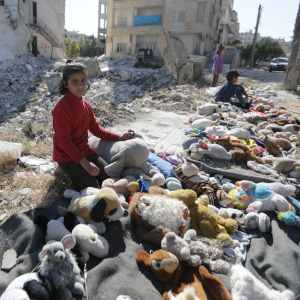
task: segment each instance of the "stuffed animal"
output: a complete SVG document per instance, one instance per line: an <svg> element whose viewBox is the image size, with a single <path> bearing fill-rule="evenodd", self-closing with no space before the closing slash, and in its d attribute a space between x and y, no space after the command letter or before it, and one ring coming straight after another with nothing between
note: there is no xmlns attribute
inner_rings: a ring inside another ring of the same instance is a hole
<svg viewBox="0 0 300 300"><path fill-rule="evenodd" d="M223 137L216 139L214 142L224 147L228 152L232 154L232 160L239 162L245 163L249 160L255 160L259 163L264 164L264 160L263 160L259 157L254 155L251 151L251 150L248 146L237 143L231 142L229 137Z"/></svg>
<svg viewBox="0 0 300 300"><path fill-rule="evenodd" d="M177 190L170 193L170 197L183 201L187 206L190 212L191 221L190 228L196 230L197 236L203 236L209 238L221 239L225 246L232 240L228 234L229 233L234 233L237 228L237 221L232 219L225 219L221 217L217 214L208 208L208 201L202 199L196 203L197 198L197 194L192 190Z"/></svg>
<svg viewBox="0 0 300 300"><path fill-rule="evenodd" d="M266 163L273 163L272 169L278 172L288 173L293 171L298 173L299 175L300 173L300 161L298 160L291 159L287 158L263 158Z"/></svg>
<svg viewBox="0 0 300 300"><path fill-rule="evenodd" d="M290 141L291 142L298 142L299 140L300 139L296 135L291 132L278 132L273 135L277 138L283 138Z"/></svg>
<svg viewBox="0 0 300 300"><path fill-rule="evenodd" d="M249 161L251 160L247 161L247 166L251 169L259 173L268 175L272 175L277 178L279 177L279 174L275 171L271 169L264 165L260 164L259 164L255 161Z"/></svg>
<svg viewBox="0 0 300 300"><path fill-rule="evenodd" d="M158 188L157 190L149 190L149 194L143 193L135 193L133 196L129 206L129 210L131 218L137 225L137 232L138 238L142 241L152 242L160 245L164 236L167 232L172 231L178 235L182 235L189 229L190 223L189 211L186 205L180 201L175 201L167 196L167 192L162 191L161 193Z"/></svg>
<svg viewBox="0 0 300 300"><path fill-rule="evenodd" d="M211 275L203 265L197 268L192 267L187 264L179 262L175 255L169 252L161 250L157 250L150 255L144 251L139 251L136 255L136 260L141 266L151 271L160 281L165 283L167 291L163 295L163 300L170 300L182 292L186 286L193 286L196 292L196 296L200 299L221 300L231 300L231 296L230 294L220 279L213 275Z"/></svg>
<svg viewBox="0 0 300 300"><path fill-rule="evenodd" d="M202 118L200 119L194 120L191 125L192 129L198 129L202 128L205 129L205 128L213 125L213 124L217 125L217 122L213 122L213 121L207 118Z"/></svg>
<svg viewBox="0 0 300 300"><path fill-rule="evenodd" d="M206 133L208 137L217 136L221 137L229 135L231 135L235 136L239 138L245 139L249 139L251 135L250 135L249 131L245 128L240 127L229 130L224 126L219 125L219 126L208 127L205 129L205 133Z"/></svg>
<svg viewBox="0 0 300 300"><path fill-rule="evenodd" d="M49 279L54 286L58 292L61 300L71 300L73 294L82 295L84 291L84 281L80 274L80 270L70 250L75 246L76 242L74 236L70 235L66 235L60 242L54 241L45 245L42 250L39 254L39 258L41 259L41 264L39 267L39 273L43 276Z"/></svg>
<svg viewBox="0 0 300 300"><path fill-rule="evenodd" d="M266 149L269 153L270 154L276 157L281 157L282 155L282 151L285 150L290 150L292 147L291 142L285 139L281 138L276 138L272 136L268 135L264 138L264 142Z"/></svg>
<svg viewBox="0 0 300 300"><path fill-rule="evenodd" d="M271 223L270 219L266 214L261 212L259 214L255 212L251 212L247 214L246 215L244 221L245 228L255 230L255 229L259 229L262 232L267 232L271 231Z"/></svg>
<svg viewBox="0 0 300 300"><path fill-rule="evenodd" d="M244 217L245 217L244 213L240 210L233 208L223 208L223 207L219 209L216 207L212 205L208 205L208 208L216 213L220 216L225 219L229 219L228 218L236 220L240 223L242 224L244 221Z"/></svg>
<svg viewBox="0 0 300 300"><path fill-rule="evenodd" d="M231 160L232 158L232 154L226 151L222 146L214 144L210 144L203 141L203 140L199 139L197 143L194 143L190 145L189 150L191 153L191 158L199 161L202 160L203 156L206 155L211 158L221 159L226 160Z"/></svg>
<svg viewBox="0 0 300 300"><path fill-rule="evenodd" d="M172 172L182 183L183 189L189 189L194 190L197 194L197 196L203 195L207 195L210 203L213 204L216 199L221 205L225 206L230 203L231 203L231 199L229 195L225 193L219 183L211 180L208 177L201 174L198 167L194 164L190 163L185 163L187 164L183 164L176 166L172 166Z"/></svg>
<svg viewBox="0 0 300 300"><path fill-rule="evenodd" d="M46 236L45 238L46 242L52 240L59 241L66 235L71 234L75 237L76 241L76 245L78 245L83 252L84 263L89 260L89 255L91 254L96 257L100 258L107 257L109 250L109 245L106 239L97 233L97 228L91 224L90 225L84 224L79 223L75 215L71 212L67 212L66 217L61 217L56 220L49 220L47 227Z"/></svg>
<svg viewBox="0 0 300 300"><path fill-rule="evenodd" d="M203 243L199 238L197 240L196 231L190 228L185 234L183 238L177 236L174 232L170 232L166 234L161 243L161 249L173 253L181 262L186 261L190 266L197 267L205 263L209 265L210 269L214 272L227 275L230 270L230 265L226 262L221 259L223 252L219 248Z"/></svg>
<svg viewBox="0 0 300 300"><path fill-rule="evenodd" d="M92 150L93 150L109 164L105 167L105 171L109 177L116 179L121 179L129 175L139 178L142 176L143 179L149 181L149 185L155 185L156 176L153 182L152 178L156 174L160 174L158 180L161 180L161 171L147 161L150 150L140 134L135 134L135 138L125 141L113 141L103 140L92 136L89 140L89 144Z"/></svg>
<svg viewBox="0 0 300 300"><path fill-rule="evenodd" d="M117 194L122 194L126 198L128 197L130 193L127 187L129 183L134 182L137 180L136 178L130 175L128 175L121 179L117 178L109 178L103 181L102 184L101 188L106 187L107 187L111 188L115 190Z"/></svg>
<svg viewBox="0 0 300 300"><path fill-rule="evenodd" d="M271 188L264 184L256 184L253 182L245 180L240 182L240 186L246 190L247 192L248 199L244 198L245 199L235 199L238 201L247 206L247 212L255 212L259 213L260 211L264 212L265 211L285 211L289 210L290 206L289 202L281 195L277 193L270 189ZM295 212L295 210L292 206L291 210Z"/></svg>
<svg viewBox="0 0 300 300"><path fill-rule="evenodd" d="M52 289L50 281L48 279L37 273L26 273L14 279L7 287L2 295L1 294L0 300L28 300L32 299L39 300L51 300Z"/></svg>
<svg viewBox="0 0 300 300"><path fill-rule="evenodd" d="M283 126L289 124L296 124L296 121L294 119L288 120L289 119L284 119L276 120L268 119L268 124L276 124L280 126Z"/></svg>
<svg viewBox="0 0 300 300"><path fill-rule="evenodd" d="M103 222L104 218L115 221L127 214L128 216L128 212L124 210L121 204L118 196L116 192L111 188L106 187L99 190L98 189L88 190L97 193L77 199L69 205L67 209L59 206L58 211L61 216L65 216L68 211L69 211L76 215L80 223L91 224L97 227L97 231L100 235L105 232L106 228Z"/></svg>
<svg viewBox="0 0 300 300"><path fill-rule="evenodd" d="M208 103L197 107L197 114L201 115L205 115L209 116L213 114L214 113L218 113L222 111L221 108L221 104Z"/></svg>
<svg viewBox="0 0 300 300"><path fill-rule="evenodd" d="M194 287L192 286L187 285L183 290L184 291L180 293L174 298L172 299L181 300L201 300L196 296L196 292ZM169 296L170 298L170 295Z"/></svg>
<svg viewBox="0 0 300 300"><path fill-rule="evenodd" d="M293 292L289 290L286 290L281 292L274 289L270 289L268 288L248 270L240 264L232 266L231 273L232 271L231 280L231 290L232 300L251 299L277 300L294 300L295 296Z"/></svg>

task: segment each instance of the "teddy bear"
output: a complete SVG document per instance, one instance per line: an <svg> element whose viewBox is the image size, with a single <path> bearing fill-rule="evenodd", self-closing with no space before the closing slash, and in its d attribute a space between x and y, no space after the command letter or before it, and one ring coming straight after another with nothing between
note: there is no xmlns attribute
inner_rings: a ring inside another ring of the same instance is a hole
<svg viewBox="0 0 300 300"><path fill-rule="evenodd" d="M223 191L222 187L218 182L210 180L209 178L201 173L196 165L192 163L183 164L176 166L172 166L172 172L182 183L183 189L190 189L195 191L198 196L203 195L207 195L210 203L213 204L215 200L224 206L231 203L231 199L229 195Z"/></svg>
<svg viewBox="0 0 300 300"><path fill-rule="evenodd" d="M85 189L80 195L76 194L69 190L68 193L64 193L65 196L74 196L71 201L71 203L68 208L66 208L59 206L58 209L59 215L63 217L68 213L66 212L71 212L76 215L80 223L89 224L93 224L97 229L98 234L101 234L105 232L106 228L103 222L105 218L110 220L115 221L119 219L124 216L128 215L128 212L122 207L121 203L117 194L113 189L108 187L101 188L103 189L89 188Z"/></svg>
<svg viewBox="0 0 300 300"><path fill-rule="evenodd" d="M70 234L63 237L61 241L51 241L44 246L39 254L39 257L41 261L39 268L39 274L49 279L57 291L61 300L71 300L73 294L80 295L84 294L84 279L80 275L80 270L70 250L75 246L76 242L74 236Z"/></svg>
<svg viewBox="0 0 300 300"><path fill-rule="evenodd" d="M276 124L280 126L283 126L289 124L296 124L296 121L294 119L288 120L289 119L284 119L276 120L268 119L268 124Z"/></svg>
<svg viewBox="0 0 300 300"><path fill-rule="evenodd" d="M166 284L166 291L163 295L163 300L171 300L179 294L183 292L185 287L188 286L194 287L196 295L199 299L224 300L231 300L231 295L219 278L209 273L207 269L202 264L199 268L192 267L185 263L180 263L175 255L169 252L162 250L155 251L150 255L141 249L136 255L136 260L139 265L149 270L155 275L157 279Z"/></svg>
<svg viewBox="0 0 300 300"><path fill-rule="evenodd" d="M285 150L290 150L292 147L291 142L287 140L282 138L278 138L268 135L264 138L264 142L266 150L272 155L276 157L281 157L282 155L282 151Z"/></svg>
<svg viewBox="0 0 300 300"><path fill-rule="evenodd" d="M189 149L191 158L199 161L202 160L203 156L206 155L209 157L218 159L231 160L232 158L232 154L226 151L222 146L215 144L211 144L207 143L200 139L199 139L197 143L194 143L190 145Z"/></svg>
<svg viewBox="0 0 300 300"><path fill-rule="evenodd" d="M251 153L251 149L247 146L239 143L231 142L229 137L222 137L215 140L215 143L224 147L228 152L232 154L232 160L239 162L245 163L249 160L254 160L261 164L262 164L266 163L261 158Z"/></svg>
<svg viewBox="0 0 300 300"><path fill-rule="evenodd" d="M194 229L198 236L203 236L209 238L219 239L223 242L225 246L230 243L231 239L228 234L236 232L237 226L237 221L232 219L225 219L221 217L217 214L208 208L208 201L201 199L196 203L197 195L195 191L187 189L188 190L177 190L170 193L170 197L180 200L187 205L190 212L190 229Z"/></svg>
<svg viewBox="0 0 300 300"><path fill-rule="evenodd" d="M149 187L149 193L135 193L133 196L128 208L131 219L137 224L137 235L140 240L154 243L160 245L164 236L167 232L172 231L178 235L182 235L189 229L190 223L189 211L186 205L181 201L176 201L168 196L168 193L161 188L151 189Z"/></svg>
<svg viewBox="0 0 300 300"><path fill-rule="evenodd" d="M2 295L1 294L0 300L14 300L12 299L19 300L17 299L28 300L32 299L41 300L51 300L51 295L53 290L50 282L48 278L44 277L36 272L28 273L21 275L13 280L7 287Z"/></svg>
<svg viewBox="0 0 300 300"><path fill-rule="evenodd" d="M174 232L170 232L165 235L161 243L161 249L173 253L181 262L186 261L189 265L194 267L198 267L202 264L208 264L211 270L214 272L227 275L230 270L230 265L226 262L221 259L223 251L218 248L208 244L201 242L201 240L197 238L196 231L190 228L185 234L183 238L179 237Z"/></svg>
<svg viewBox="0 0 300 300"><path fill-rule="evenodd" d="M197 107L197 114L201 115L205 115L209 116L215 113L218 113L222 111L221 106L221 104L208 103Z"/></svg>
<svg viewBox="0 0 300 300"><path fill-rule="evenodd" d="M285 197L274 191L267 185L262 183L261 184L257 184L253 182L247 180L243 180L239 182L240 187L247 191L247 197L243 198L235 199L239 202L247 206L247 212L254 212L259 213L261 210L262 212L269 211L288 211L290 208L294 213L296 208L291 207L291 205L285 198Z"/></svg>

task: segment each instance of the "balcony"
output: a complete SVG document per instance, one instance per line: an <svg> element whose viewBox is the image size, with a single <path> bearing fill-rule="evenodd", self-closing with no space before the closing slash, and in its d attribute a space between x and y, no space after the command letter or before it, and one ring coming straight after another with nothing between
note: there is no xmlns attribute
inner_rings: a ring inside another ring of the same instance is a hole
<svg viewBox="0 0 300 300"><path fill-rule="evenodd" d="M163 33L163 29L162 26L156 25L149 25L147 26L136 26L120 27L116 27L112 28L112 33L113 37L115 35L159 35Z"/></svg>
<svg viewBox="0 0 300 300"><path fill-rule="evenodd" d="M157 14L159 15L153 15L141 16L135 15L134 18L134 26L153 26L162 25L162 14Z"/></svg>

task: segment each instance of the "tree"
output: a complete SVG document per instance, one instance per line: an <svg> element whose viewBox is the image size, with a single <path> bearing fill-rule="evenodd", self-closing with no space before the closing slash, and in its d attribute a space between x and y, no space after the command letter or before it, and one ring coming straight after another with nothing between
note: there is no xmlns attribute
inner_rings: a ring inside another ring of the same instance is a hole
<svg viewBox="0 0 300 300"><path fill-rule="evenodd" d="M285 53L281 47L278 42L270 37L265 37L267 38L263 38L256 44L255 51L255 60L261 61L262 60L268 58L272 58L285 56Z"/></svg>
<svg viewBox="0 0 300 300"><path fill-rule="evenodd" d="M80 54L80 48L78 43L74 40L73 39L70 46L70 50L69 53L67 53L69 57L74 58L74 57L78 57Z"/></svg>
<svg viewBox="0 0 300 300"><path fill-rule="evenodd" d="M81 56L86 57L92 57L97 55L97 42L96 38L92 35L90 36L86 36L85 38L85 42L83 47L81 50Z"/></svg>
<svg viewBox="0 0 300 300"><path fill-rule="evenodd" d="M242 51L241 55L243 59L248 60L250 60L251 57L252 43L249 44L244 46L242 46Z"/></svg>
<svg viewBox="0 0 300 300"><path fill-rule="evenodd" d="M79 43L80 51L80 56L83 57L83 53L85 45L85 42L81 36L80 39Z"/></svg>
<svg viewBox="0 0 300 300"><path fill-rule="evenodd" d="M70 49L71 45L71 41L70 38L66 38L68 39L65 39L65 43L66 55L69 56Z"/></svg>
<svg viewBox="0 0 300 300"><path fill-rule="evenodd" d="M297 85L300 84L300 3L299 6L294 32L294 35L291 50L291 54L290 58L283 84L284 88L284 89L297 91Z"/></svg>

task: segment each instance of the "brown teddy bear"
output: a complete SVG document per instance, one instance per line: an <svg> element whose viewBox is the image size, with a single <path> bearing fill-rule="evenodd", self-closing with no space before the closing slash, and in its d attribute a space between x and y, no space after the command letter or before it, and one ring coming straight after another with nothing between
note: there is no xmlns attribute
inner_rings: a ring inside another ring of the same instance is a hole
<svg viewBox="0 0 300 300"><path fill-rule="evenodd" d="M143 267L151 271L160 281L165 283L167 291L163 295L163 300L168 300L173 299L180 293L182 293L187 285L194 287L196 295L200 300L232 300L230 293L220 279L209 273L207 269L202 265L198 268L192 267L185 263L180 263L175 255L169 252L161 250L157 250L150 255L141 249L136 255L136 261Z"/></svg>
<svg viewBox="0 0 300 300"><path fill-rule="evenodd" d="M170 193L170 197L183 201L187 206L190 212L190 229L196 230L197 236L203 236L208 238L212 238L219 239L223 241L225 245L230 243L231 239L228 233L234 233L237 228L237 221L230 218L226 219L222 218L216 213L212 211L208 208L208 201L204 200L200 198L200 201L196 203L197 198L197 194L192 190L177 190Z"/></svg>
<svg viewBox="0 0 300 300"><path fill-rule="evenodd" d="M163 238L167 232L173 231L179 236L184 234L189 228L190 220L188 208L182 201L176 201L168 196L166 194L162 188L151 189L153 187L149 188L149 193L135 193L130 203L128 208L131 218L137 224L137 235L140 240L154 243L160 245Z"/></svg>
<svg viewBox="0 0 300 300"><path fill-rule="evenodd" d="M285 139L281 138L277 138L273 136L268 135L264 138L264 142L266 149L269 153L270 154L276 157L282 157L282 150L289 150L293 147L292 146L291 142Z"/></svg>
<svg viewBox="0 0 300 300"><path fill-rule="evenodd" d="M237 162L247 163L247 161L252 160L254 160L261 164L264 164L264 161L259 157L251 153L251 149L247 146L239 143L231 142L229 137L221 137L217 139L214 142L222 146L229 152L232 154L232 160L236 161Z"/></svg>
<svg viewBox="0 0 300 300"><path fill-rule="evenodd" d="M280 126L283 126L289 124L296 124L296 121L294 119L290 120L286 119L276 120L268 119L268 123L271 124L276 124Z"/></svg>

